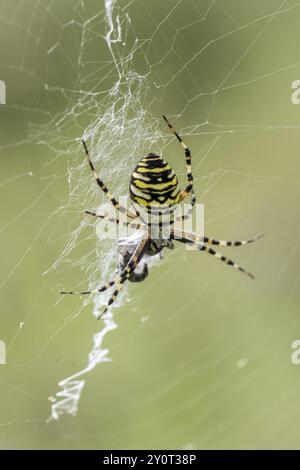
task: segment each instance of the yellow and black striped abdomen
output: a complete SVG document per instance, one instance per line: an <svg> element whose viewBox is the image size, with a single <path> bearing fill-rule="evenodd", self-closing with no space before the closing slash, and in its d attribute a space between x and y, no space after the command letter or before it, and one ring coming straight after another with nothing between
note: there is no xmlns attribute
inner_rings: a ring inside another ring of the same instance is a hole
<svg viewBox="0 0 300 470"><path fill-rule="evenodd" d="M178 186L178 179L171 166L160 156L150 153L141 159L132 174L130 184L130 197L133 202L150 210L153 208L157 208L175 205L179 203L180 193Z"/></svg>

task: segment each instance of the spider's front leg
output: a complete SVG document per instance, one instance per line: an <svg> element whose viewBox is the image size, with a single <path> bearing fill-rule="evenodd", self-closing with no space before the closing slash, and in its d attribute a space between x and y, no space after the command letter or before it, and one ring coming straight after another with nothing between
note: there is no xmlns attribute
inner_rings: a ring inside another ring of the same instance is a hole
<svg viewBox="0 0 300 470"><path fill-rule="evenodd" d="M103 292L115 285L117 285L117 287L113 294L108 301L107 306L97 318L99 319L107 312L108 308L112 305L120 291L124 282L130 277L133 272L146 251L149 241L148 232L140 241L134 251L130 259L120 275L116 276L113 280L104 285L99 288L92 290L78 292L72 291L61 291L60 294L75 295L84 295L95 294Z"/></svg>
<svg viewBox="0 0 300 470"><path fill-rule="evenodd" d="M148 269L148 265L141 259L135 269L133 270L128 278L129 281L134 283L141 282L147 277L149 273ZM132 255L133 254L124 247L122 249L121 247L119 258L120 256L119 264L119 268L120 274L123 272L127 265Z"/></svg>
<svg viewBox="0 0 300 470"><path fill-rule="evenodd" d="M132 274L142 258L144 254L147 249L149 242L148 232L141 240L139 243L130 259L120 276L120 280L116 283L117 287L110 298L106 306L102 312L96 319L100 319L107 311L109 307L113 304L123 285L126 280L129 279Z"/></svg>

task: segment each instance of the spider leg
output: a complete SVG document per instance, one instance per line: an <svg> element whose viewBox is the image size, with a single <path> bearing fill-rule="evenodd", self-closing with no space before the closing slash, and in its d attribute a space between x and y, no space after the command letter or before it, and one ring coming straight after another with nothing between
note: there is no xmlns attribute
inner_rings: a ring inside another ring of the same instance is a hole
<svg viewBox="0 0 300 470"><path fill-rule="evenodd" d="M180 196L180 202L182 202L190 193L191 199L191 205L194 206L196 202L196 197L193 188L189 184L181 191Z"/></svg>
<svg viewBox="0 0 300 470"><path fill-rule="evenodd" d="M197 236L196 234L185 232L179 232L178 230L179 239L182 235L183 236L189 239L193 242L198 243L205 243L209 245L217 245L225 247L228 246L234 247L238 246L242 246L250 244L260 239L264 236L263 233L258 234L252 238L251 239L238 241L234 240L221 240L215 239L208 237ZM176 234L177 230L172 230L176 238Z"/></svg>
<svg viewBox="0 0 300 470"><path fill-rule="evenodd" d="M179 135L170 123L166 117L167 116L163 116L164 119L166 123L170 129L176 137L180 143L185 153L186 167L186 171L188 182L189 183L185 190L188 193L192 190L193 186L193 179L191 163L191 152L190 150L185 144Z"/></svg>
<svg viewBox="0 0 300 470"><path fill-rule="evenodd" d="M100 293L105 291L111 287L118 282L119 279L120 281L120 276L121 275L117 276L111 281L106 284L105 284L99 288L93 290L85 291L60 291L60 294L67 295L87 295Z"/></svg>
<svg viewBox="0 0 300 470"><path fill-rule="evenodd" d="M186 214L183 214L175 218L175 221L181 221L189 219L192 214L193 208L196 202L196 197L194 192L193 189L192 189L187 192L185 187L185 189L181 191L180 196L180 202L181 202L188 196L189 192L191 196L191 205L188 210Z"/></svg>
<svg viewBox="0 0 300 470"><path fill-rule="evenodd" d="M142 239L137 247L134 252L127 265L122 272L120 276L120 279L117 284L117 287L108 301L107 305L101 313L96 319L100 319L107 311L109 307L113 304L122 288L125 281L129 278L131 274L135 269L139 262L143 256L148 245L149 240L148 235Z"/></svg>
<svg viewBox="0 0 300 470"><path fill-rule="evenodd" d="M124 207L119 204L118 202L110 192L107 187L104 183L99 177L96 171L93 163L91 160L87 146L84 140L82 138L82 142L85 152L86 158L92 172L97 183L100 188L106 195L109 199L115 208L121 212L126 213L128 217L133 219L137 217L138 217L138 213L134 214L129 211Z"/></svg>
<svg viewBox="0 0 300 470"><path fill-rule="evenodd" d="M187 186L181 191L180 196L180 203L189 195L191 195L191 206L192 206L189 210L187 214L180 216L176 218L177 221L181 220L185 220L189 218L192 212L192 207L196 204L196 199L195 194L193 190L193 178L191 160L191 152L189 148L185 144L182 139L173 127L165 116L163 116L166 123L172 132L180 143L185 153L186 167L186 171L188 182Z"/></svg>
<svg viewBox="0 0 300 470"><path fill-rule="evenodd" d="M137 224L133 222L129 221L125 221L121 223L123 224L122 225L132 228L137 229L141 229L145 227L144 224ZM86 210L86 211L83 212L88 215L94 216L94 217L103 219L107 217L107 215L100 215L95 212ZM120 219L118 218L114 218L110 217L109 216L108 221L112 223L116 223L118 226L120 223Z"/></svg>
<svg viewBox="0 0 300 470"><path fill-rule="evenodd" d="M115 278L99 288L93 290L77 292L75 291L61 291L60 294L75 295L87 295L100 293L105 291L114 285L118 283L118 287L108 302L109 307L113 302L121 289L123 283L128 279L130 275L134 270L142 257L147 247L148 241L148 234L147 237L144 237L137 246L135 250L128 263L120 275L116 276ZM98 318L99 318L107 311L107 307L101 314Z"/></svg>
<svg viewBox="0 0 300 470"><path fill-rule="evenodd" d="M194 240L192 234L185 233L180 231L172 231L171 236L176 240L180 242L195 245L199 251L203 251L215 257L224 263L245 274L252 279L254 279L254 275L246 270L230 259L224 256L220 253L209 247L200 242ZM204 241L204 236L203 239Z"/></svg>

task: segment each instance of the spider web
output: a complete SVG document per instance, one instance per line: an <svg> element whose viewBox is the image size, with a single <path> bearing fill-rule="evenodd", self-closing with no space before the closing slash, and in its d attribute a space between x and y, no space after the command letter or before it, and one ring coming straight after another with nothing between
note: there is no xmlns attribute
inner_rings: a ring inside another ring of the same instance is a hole
<svg viewBox="0 0 300 470"><path fill-rule="evenodd" d="M300 374L290 363L290 343L297 337L299 299L297 295L299 230L296 217L300 180L296 172L299 121L297 107L291 104L291 83L298 77L300 65L296 47L300 3L295 1L255 1L242 5L236 0L143 2L114 0L58 2L2 0L0 10L3 34L9 44L1 59L1 73L7 87L7 105L0 110L11 132L4 133L0 148L6 163L0 188L6 201L11 197L13 210L3 209L2 244L11 243L15 248L11 259L3 252L3 311L0 338L7 344L7 366L0 368L3 397L0 425L2 447L110 447L184 448L243 447L298 447L296 406ZM223 238L246 238L264 229L267 241L229 254L258 274L254 287L213 260L180 249L155 266L148 281L139 286L126 287L101 324L94 320L112 292L86 298L58 298L58 290L94 288L114 276L116 261L116 242L96 238L95 223L83 211L96 209L104 200L87 167L80 141L84 137L100 175L116 197L127 193L131 169L143 154L150 151L166 155L184 185L185 169L182 151L160 118L165 113L192 149L196 194L205 205L205 231ZM78 416L68 421L66 415Z"/></svg>

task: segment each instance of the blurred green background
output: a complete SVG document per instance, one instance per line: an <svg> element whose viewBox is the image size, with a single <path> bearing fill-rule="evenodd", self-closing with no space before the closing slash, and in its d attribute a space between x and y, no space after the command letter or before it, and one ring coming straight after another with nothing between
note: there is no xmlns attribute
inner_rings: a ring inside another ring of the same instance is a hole
<svg viewBox="0 0 300 470"><path fill-rule="evenodd" d="M74 229L83 219L82 210L95 208L95 197L86 205L93 182L84 167L76 198L69 198L70 170L82 162L81 149L75 140L95 118L94 109L110 106L115 97L107 93L119 79L104 37L108 30L102 1L0 0L0 78L7 83L7 105L0 106L1 200L1 291L0 338L7 344L7 365L0 365L0 448L68 448L72 449L171 448L299 448L299 408L300 367L291 363L291 342L300 338L299 289L300 106L291 103L292 81L300 79L299 38L300 7L296 1L259 0L173 1L116 1L112 19L116 27L118 14L123 38L112 46L118 64L125 64L124 75L134 71L148 77L138 106L130 108L131 114L144 112L149 122L154 122L163 137L148 150L162 149L184 183L183 154L159 117L164 113L170 117L192 150L197 198L205 204L205 232L212 237L242 239L263 231L266 238L248 247L221 250L256 275L255 283L203 253L188 252L180 245L155 268L145 283L129 286L123 305L113 311L118 328L106 335L103 346L109 349L110 362L102 363L84 377L86 381L76 417L62 415L58 421L47 422L59 381L85 367L94 336L102 327L92 316L92 303L84 306L81 298L58 298L61 285L70 288L89 284L87 264L92 257L99 267L102 259L95 259L96 236L93 224L87 226L83 235L91 257L85 258L85 244L46 275L41 275L55 263ZM118 175L103 167L108 183L125 195L131 170L142 154L136 153L121 161ZM117 168L119 156L113 154L107 163ZM109 138L123 145L118 132ZM127 136L137 139L133 127Z"/></svg>

